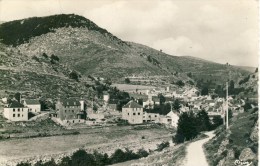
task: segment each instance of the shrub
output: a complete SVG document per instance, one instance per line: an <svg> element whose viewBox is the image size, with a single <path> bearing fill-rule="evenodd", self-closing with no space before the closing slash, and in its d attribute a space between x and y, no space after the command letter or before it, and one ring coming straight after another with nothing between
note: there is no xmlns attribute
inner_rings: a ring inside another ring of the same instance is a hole
<svg viewBox="0 0 260 166"><path fill-rule="evenodd" d="M72 164L72 159L71 161L70 157L66 157L68 156L64 157L63 157L59 165L62 166L71 166Z"/></svg>
<svg viewBox="0 0 260 166"><path fill-rule="evenodd" d="M130 83L130 79L129 78L125 78L125 83L129 84Z"/></svg>
<svg viewBox="0 0 260 166"><path fill-rule="evenodd" d="M45 53L43 53L42 56L46 58L48 58L48 55Z"/></svg>
<svg viewBox="0 0 260 166"><path fill-rule="evenodd" d="M83 166L92 166L96 164L94 158L95 157L91 154L88 154L85 150L81 149L79 150L72 154L74 155L71 156L72 164L72 165Z"/></svg>
<svg viewBox="0 0 260 166"><path fill-rule="evenodd" d="M40 62L39 58L35 56L33 56L32 59L38 62Z"/></svg>
<svg viewBox="0 0 260 166"><path fill-rule="evenodd" d="M79 76L77 72L73 71L69 74L69 78L71 79L75 79L73 80L79 81Z"/></svg>
<svg viewBox="0 0 260 166"><path fill-rule="evenodd" d="M168 142L162 142L161 144L157 145L157 147L156 151L161 151L166 148L170 146L170 143Z"/></svg>
<svg viewBox="0 0 260 166"><path fill-rule="evenodd" d="M31 166L31 164L27 162L28 163L22 162L24 163L20 163L15 166Z"/></svg>
<svg viewBox="0 0 260 166"><path fill-rule="evenodd" d="M185 85L183 81L182 80L178 80L176 83L176 85L181 86L179 87L183 87Z"/></svg>
<svg viewBox="0 0 260 166"><path fill-rule="evenodd" d="M139 158L146 157L150 154L145 150L143 149L139 149L137 153L139 157Z"/></svg>
<svg viewBox="0 0 260 166"><path fill-rule="evenodd" d="M51 56L51 60L59 61L60 60L58 56L55 56L53 53Z"/></svg>

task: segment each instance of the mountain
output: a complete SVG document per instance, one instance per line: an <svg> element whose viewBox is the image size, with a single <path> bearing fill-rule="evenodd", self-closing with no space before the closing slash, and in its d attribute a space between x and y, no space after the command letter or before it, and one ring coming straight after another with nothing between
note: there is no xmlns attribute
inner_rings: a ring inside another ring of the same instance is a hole
<svg viewBox="0 0 260 166"><path fill-rule="evenodd" d="M232 79L238 79L249 74L249 72L235 66L225 65L190 57L181 57L169 55L162 52L140 44L123 41L84 17L72 14L63 14L44 17L36 17L13 21L4 23L0 25L0 40L6 47L18 51L20 56L35 57L40 57L44 54L50 57L52 55L56 56L60 59L59 63L71 69L79 72L82 77L86 77L90 75L98 76L106 78L110 78L117 81L127 76L133 75L146 76L156 75L160 76L162 75L171 77L175 79L191 80L187 75L189 72L194 80L213 81L218 84L222 84L223 80Z"/></svg>

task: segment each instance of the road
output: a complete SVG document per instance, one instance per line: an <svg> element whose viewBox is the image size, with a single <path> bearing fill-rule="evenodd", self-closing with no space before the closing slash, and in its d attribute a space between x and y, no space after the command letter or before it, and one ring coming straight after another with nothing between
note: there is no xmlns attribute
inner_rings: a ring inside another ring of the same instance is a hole
<svg viewBox="0 0 260 166"><path fill-rule="evenodd" d="M207 142L212 138L215 136L214 131L210 131L210 132L205 133L208 137L204 139L194 142L190 143L187 148L187 154L184 160L184 166L208 166L207 160L203 150L203 144Z"/></svg>

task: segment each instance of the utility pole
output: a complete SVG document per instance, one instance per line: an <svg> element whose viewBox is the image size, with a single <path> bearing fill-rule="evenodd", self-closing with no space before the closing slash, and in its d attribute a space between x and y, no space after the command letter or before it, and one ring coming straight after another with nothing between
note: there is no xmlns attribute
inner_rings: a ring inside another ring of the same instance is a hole
<svg viewBox="0 0 260 166"><path fill-rule="evenodd" d="M229 126L228 121L228 81L226 84L226 128L227 130Z"/></svg>

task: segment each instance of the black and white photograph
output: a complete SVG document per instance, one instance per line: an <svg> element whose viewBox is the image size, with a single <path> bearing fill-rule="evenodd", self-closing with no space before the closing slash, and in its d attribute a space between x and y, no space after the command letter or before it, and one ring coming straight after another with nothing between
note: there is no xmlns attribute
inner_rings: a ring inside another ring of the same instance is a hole
<svg viewBox="0 0 260 166"><path fill-rule="evenodd" d="M259 16L259 0L0 0L0 166L258 166L258 124L259 59L260 49Z"/></svg>

